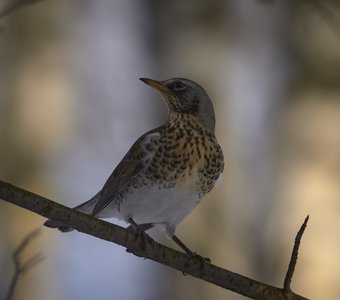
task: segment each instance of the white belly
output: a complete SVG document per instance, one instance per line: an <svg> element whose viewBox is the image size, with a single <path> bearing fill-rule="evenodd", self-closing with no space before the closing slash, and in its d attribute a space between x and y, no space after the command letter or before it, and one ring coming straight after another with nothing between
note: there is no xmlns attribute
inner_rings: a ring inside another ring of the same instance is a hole
<svg viewBox="0 0 340 300"><path fill-rule="evenodd" d="M161 189L155 186L144 186L125 196L119 207L108 207L113 217L126 221L131 217L137 224L154 223L152 224L164 225L167 233L171 235L174 232L176 225L180 223L195 207L199 202L200 198L195 194L189 191L184 191L175 187L171 189Z"/></svg>

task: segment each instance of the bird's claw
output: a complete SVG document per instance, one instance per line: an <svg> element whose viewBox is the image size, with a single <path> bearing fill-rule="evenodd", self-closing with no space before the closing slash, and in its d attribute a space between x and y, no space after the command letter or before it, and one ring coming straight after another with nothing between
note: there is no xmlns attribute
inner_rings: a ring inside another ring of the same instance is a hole
<svg viewBox="0 0 340 300"><path fill-rule="evenodd" d="M206 263L211 263L211 259L206 257L204 257L194 252L193 252L189 254L188 253L188 258L184 265L185 270L188 266L189 268L189 263L191 260L198 259L200 263L200 267L199 268L201 272L203 270ZM187 275L184 270L182 273L182 274L186 276Z"/></svg>
<svg viewBox="0 0 340 300"><path fill-rule="evenodd" d="M145 232L141 230L137 230L136 235L136 240L134 241L140 240L140 248L142 252L144 257L146 256L146 245L148 237L148 236Z"/></svg>
<svg viewBox="0 0 340 300"><path fill-rule="evenodd" d="M144 231L143 230L135 229L131 227L127 228L135 233L135 242L139 241L138 245L140 250L141 250L142 254L141 256L145 258L146 256L146 242L147 244L148 240L151 240L150 236ZM129 252L133 252L128 249L125 251Z"/></svg>

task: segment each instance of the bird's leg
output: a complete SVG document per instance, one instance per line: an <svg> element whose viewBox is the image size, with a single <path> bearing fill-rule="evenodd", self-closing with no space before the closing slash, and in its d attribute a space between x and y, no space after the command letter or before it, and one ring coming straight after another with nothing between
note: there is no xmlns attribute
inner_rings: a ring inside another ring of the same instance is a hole
<svg viewBox="0 0 340 300"><path fill-rule="evenodd" d="M201 267L199 268L203 269L204 265L207 261L209 263L211 262L210 258L206 258L190 250L176 235L173 235L171 238L180 248L184 250L187 255L191 258L196 257L200 260ZM185 265L189 264L188 263L188 260L187 262ZM183 273L184 275L186 274L184 273Z"/></svg>
<svg viewBox="0 0 340 300"><path fill-rule="evenodd" d="M146 250L146 241L149 237L146 233L147 230L152 228L154 226L152 223L138 224L131 218L129 218L128 221L130 225L128 228L129 229L134 229L137 233L137 237L140 237L141 241L141 247L144 253L144 257L145 256Z"/></svg>
<svg viewBox="0 0 340 300"><path fill-rule="evenodd" d="M131 225L127 227L129 228L126 229L132 230L132 229L137 231L141 231L145 232L153 227L154 227L153 223L136 224L130 217L130 220L129 221ZM131 219L134 223L132 226L132 223L130 221Z"/></svg>
<svg viewBox="0 0 340 300"><path fill-rule="evenodd" d="M173 241L182 249L190 256L193 256L194 254L195 253L191 251L176 235L173 235L172 238Z"/></svg>

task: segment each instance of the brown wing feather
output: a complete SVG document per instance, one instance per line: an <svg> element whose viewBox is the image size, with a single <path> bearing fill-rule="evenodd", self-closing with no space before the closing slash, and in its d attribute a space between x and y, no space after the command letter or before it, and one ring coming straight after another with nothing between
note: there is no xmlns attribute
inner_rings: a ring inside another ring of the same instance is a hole
<svg viewBox="0 0 340 300"><path fill-rule="evenodd" d="M145 169L144 161L145 156L148 154L145 150L146 147L142 147L149 135L159 132L163 126L162 126L146 133L137 140L114 170L104 185L100 193L99 200L95 206L91 215L96 216L116 198L121 192L125 190L127 186L131 183L136 176Z"/></svg>

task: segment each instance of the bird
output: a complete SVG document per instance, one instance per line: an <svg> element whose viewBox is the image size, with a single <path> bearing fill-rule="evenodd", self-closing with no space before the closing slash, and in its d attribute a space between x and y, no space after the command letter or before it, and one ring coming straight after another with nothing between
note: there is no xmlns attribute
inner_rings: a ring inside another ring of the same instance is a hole
<svg viewBox="0 0 340 300"><path fill-rule="evenodd" d="M213 104L205 90L198 84L191 80L183 78L173 78L161 81L145 78L139 78L142 82L159 91L165 101L168 111L168 119L164 124L143 134L133 145L114 170L100 191L88 201L75 207L74 209L98 218L116 218L124 221L129 224L131 229L143 233L155 226L159 227L164 230L168 238L172 240L188 255L196 255L175 234L176 226L187 217L203 198L218 183L224 168L224 161L223 152L215 136L215 114ZM43 224L48 227L57 228L63 232L74 230L68 226L52 220L48 220Z"/></svg>

